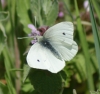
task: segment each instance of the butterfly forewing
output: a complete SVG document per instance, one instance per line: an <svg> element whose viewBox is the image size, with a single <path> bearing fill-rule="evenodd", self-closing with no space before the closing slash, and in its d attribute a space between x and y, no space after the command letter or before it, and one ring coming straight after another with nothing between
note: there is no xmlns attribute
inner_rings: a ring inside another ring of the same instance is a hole
<svg viewBox="0 0 100 94"><path fill-rule="evenodd" d="M59 52L60 56L61 54L62 59L69 61L70 60L76 55L78 48L77 44L75 44L77 43L73 41L73 30L74 32L73 24L70 22L63 22L59 23L55 25L50 28L45 32L44 37L47 39L57 52Z"/></svg>

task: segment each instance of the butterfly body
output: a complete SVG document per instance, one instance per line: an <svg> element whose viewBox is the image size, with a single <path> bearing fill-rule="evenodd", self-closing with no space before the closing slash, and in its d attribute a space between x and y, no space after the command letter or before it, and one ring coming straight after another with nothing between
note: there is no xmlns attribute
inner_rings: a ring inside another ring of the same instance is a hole
<svg viewBox="0 0 100 94"><path fill-rule="evenodd" d="M40 42L41 45L52 52L58 59L61 59L61 57L59 53L58 54L58 50L57 52L55 48L54 50L54 48L47 39L43 38Z"/></svg>

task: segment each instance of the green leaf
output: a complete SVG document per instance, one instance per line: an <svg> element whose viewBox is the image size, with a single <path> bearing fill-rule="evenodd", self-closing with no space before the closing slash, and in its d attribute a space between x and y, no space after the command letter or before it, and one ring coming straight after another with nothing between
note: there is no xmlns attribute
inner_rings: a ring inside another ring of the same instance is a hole
<svg viewBox="0 0 100 94"><path fill-rule="evenodd" d="M28 28L28 24L31 24L31 22L28 15L29 5L29 1L31 0L18 0L16 1L17 3L17 14L20 19L20 21L23 25L24 26L24 30L27 34L30 33L30 29Z"/></svg>
<svg viewBox="0 0 100 94"><path fill-rule="evenodd" d="M44 25L52 25L55 21L58 15L58 4L57 0L31 0L31 10L34 17L36 17L36 20L39 25L39 26Z"/></svg>
<svg viewBox="0 0 100 94"><path fill-rule="evenodd" d="M9 12L7 12L1 11L0 14L0 21L4 21L8 19L9 17Z"/></svg>
<svg viewBox="0 0 100 94"><path fill-rule="evenodd" d="M21 91L23 92L27 92L24 94L28 93L29 94L28 92L32 92L34 89L32 85L31 84L29 79L26 79L23 85L22 86ZM21 94L23 94L22 92Z"/></svg>
<svg viewBox="0 0 100 94"><path fill-rule="evenodd" d="M29 76L31 83L34 87L36 91L37 91L41 94L59 94L59 92L60 92L62 87L62 83L61 78L59 74L54 74L44 70L38 70L34 72L31 72Z"/></svg>
<svg viewBox="0 0 100 94"><path fill-rule="evenodd" d="M70 81L72 79L70 79L72 75L71 74L69 70L70 69L67 69L67 65L64 69L66 69L66 70L60 71L61 79L62 77L62 82L64 83L63 87L69 87Z"/></svg>
<svg viewBox="0 0 100 94"><path fill-rule="evenodd" d="M83 55L82 54L78 54L76 59L75 59L73 64L74 64L75 69L76 69L79 76L81 80L82 81L77 81L80 82L81 82L85 80L86 78L86 72L85 67L86 69L85 64L85 59Z"/></svg>
<svg viewBox="0 0 100 94"><path fill-rule="evenodd" d="M10 93L11 94L16 94L16 92L15 87L14 89L12 82L11 84L11 80L7 77L9 76L5 75L5 78L7 82L8 89Z"/></svg>
<svg viewBox="0 0 100 94"><path fill-rule="evenodd" d="M8 94L8 90L7 86L0 82L0 94Z"/></svg>
<svg viewBox="0 0 100 94"><path fill-rule="evenodd" d="M29 73L31 68L27 65L25 64L24 63L24 67L23 70L24 68L23 77L23 83L24 83Z"/></svg>
<svg viewBox="0 0 100 94"><path fill-rule="evenodd" d="M41 15L41 5L42 7L41 3L42 5L42 0L31 0L30 4L31 2L31 8L30 6L32 13L32 15L37 18L36 19L37 22L40 26L44 24L43 23Z"/></svg>
<svg viewBox="0 0 100 94"><path fill-rule="evenodd" d="M83 55L84 54L79 54L75 57L77 58L73 60L74 63L73 64L75 68L76 71L77 69L77 73L76 78L78 81L80 83L85 80L86 80L87 76L86 77L86 72L87 72L85 68L85 59ZM96 57L94 52L92 50L90 54L92 55L90 55L91 59L91 63L89 67L91 68L91 73L94 74L98 69Z"/></svg>
<svg viewBox="0 0 100 94"><path fill-rule="evenodd" d="M64 4L69 16L70 16L72 21L74 21L73 16L70 10L69 9L69 5L70 5L69 1L65 0L63 0Z"/></svg>
<svg viewBox="0 0 100 94"><path fill-rule="evenodd" d="M44 16L45 15L43 19L45 19L44 24L49 25L53 24L55 21L58 15L58 5L57 0L43 0L43 4L42 7Z"/></svg>
<svg viewBox="0 0 100 94"><path fill-rule="evenodd" d="M17 94L14 92L16 92L14 87L13 84L14 84L12 78L13 75L10 71L10 70L13 66L14 68L13 64L12 60L13 62L11 55L9 54L11 54L7 46L5 46L5 50L4 48L3 53L4 61L6 72L5 78L7 82L7 86L10 93L8 94Z"/></svg>
<svg viewBox="0 0 100 94"><path fill-rule="evenodd" d="M10 1L12 0L7 0L8 9L10 14L10 20L12 27L13 30L15 26L15 8L16 0Z"/></svg>
<svg viewBox="0 0 100 94"><path fill-rule="evenodd" d="M5 46L7 37L6 36L5 30L1 22L0 25L0 55Z"/></svg>

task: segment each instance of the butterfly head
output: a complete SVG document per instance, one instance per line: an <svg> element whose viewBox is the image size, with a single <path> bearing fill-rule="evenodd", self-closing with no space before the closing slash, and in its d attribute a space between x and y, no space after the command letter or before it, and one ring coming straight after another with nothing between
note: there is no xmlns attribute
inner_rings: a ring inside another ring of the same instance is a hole
<svg viewBox="0 0 100 94"><path fill-rule="evenodd" d="M43 35L49 27L47 26L42 26L38 28L39 33L40 31L41 36L43 36Z"/></svg>
<svg viewBox="0 0 100 94"><path fill-rule="evenodd" d="M43 35L49 27L47 26L42 26L37 29L34 25L30 24L27 26L32 30L30 34L27 36L32 37L33 36L34 37L33 40L32 39L30 45L32 45L37 42L41 40L43 36Z"/></svg>

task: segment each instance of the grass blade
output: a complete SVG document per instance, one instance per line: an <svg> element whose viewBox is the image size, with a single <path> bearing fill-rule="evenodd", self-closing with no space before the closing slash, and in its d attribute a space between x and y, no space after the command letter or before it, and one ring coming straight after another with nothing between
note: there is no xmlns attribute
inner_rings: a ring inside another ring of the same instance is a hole
<svg viewBox="0 0 100 94"><path fill-rule="evenodd" d="M4 60L6 71L5 80L6 78L8 88L10 93L11 94L17 94L14 92L16 92L14 87L13 86L12 75L10 71L11 68L13 67L11 58L10 57L9 52L7 48L7 46L5 46L5 49L3 51Z"/></svg>
<svg viewBox="0 0 100 94"><path fill-rule="evenodd" d="M87 79L88 89L90 90L94 90L93 79L91 71L90 62L91 64L90 60L90 56L89 53L88 46L85 35L85 32L83 30L80 17L79 16L79 11L77 3L77 0L74 0L75 4L76 14L77 17L79 17L77 20L77 27L80 39L82 47L83 52L85 57L85 60L86 70L88 70L87 73Z"/></svg>
<svg viewBox="0 0 100 94"><path fill-rule="evenodd" d="M96 24L96 23L93 11L92 2L93 1L89 0L90 10L90 15L92 26L93 33L94 39L95 43L94 41L96 53L98 61L99 69L99 81L100 79L100 40L97 27ZM99 86L100 86L100 85L99 84Z"/></svg>
<svg viewBox="0 0 100 94"><path fill-rule="evenodd" d="M92 3L98 16L98 17L100 21L100 6L98 6L99 4L98 5L96 0L92 0Z"/></svg>

